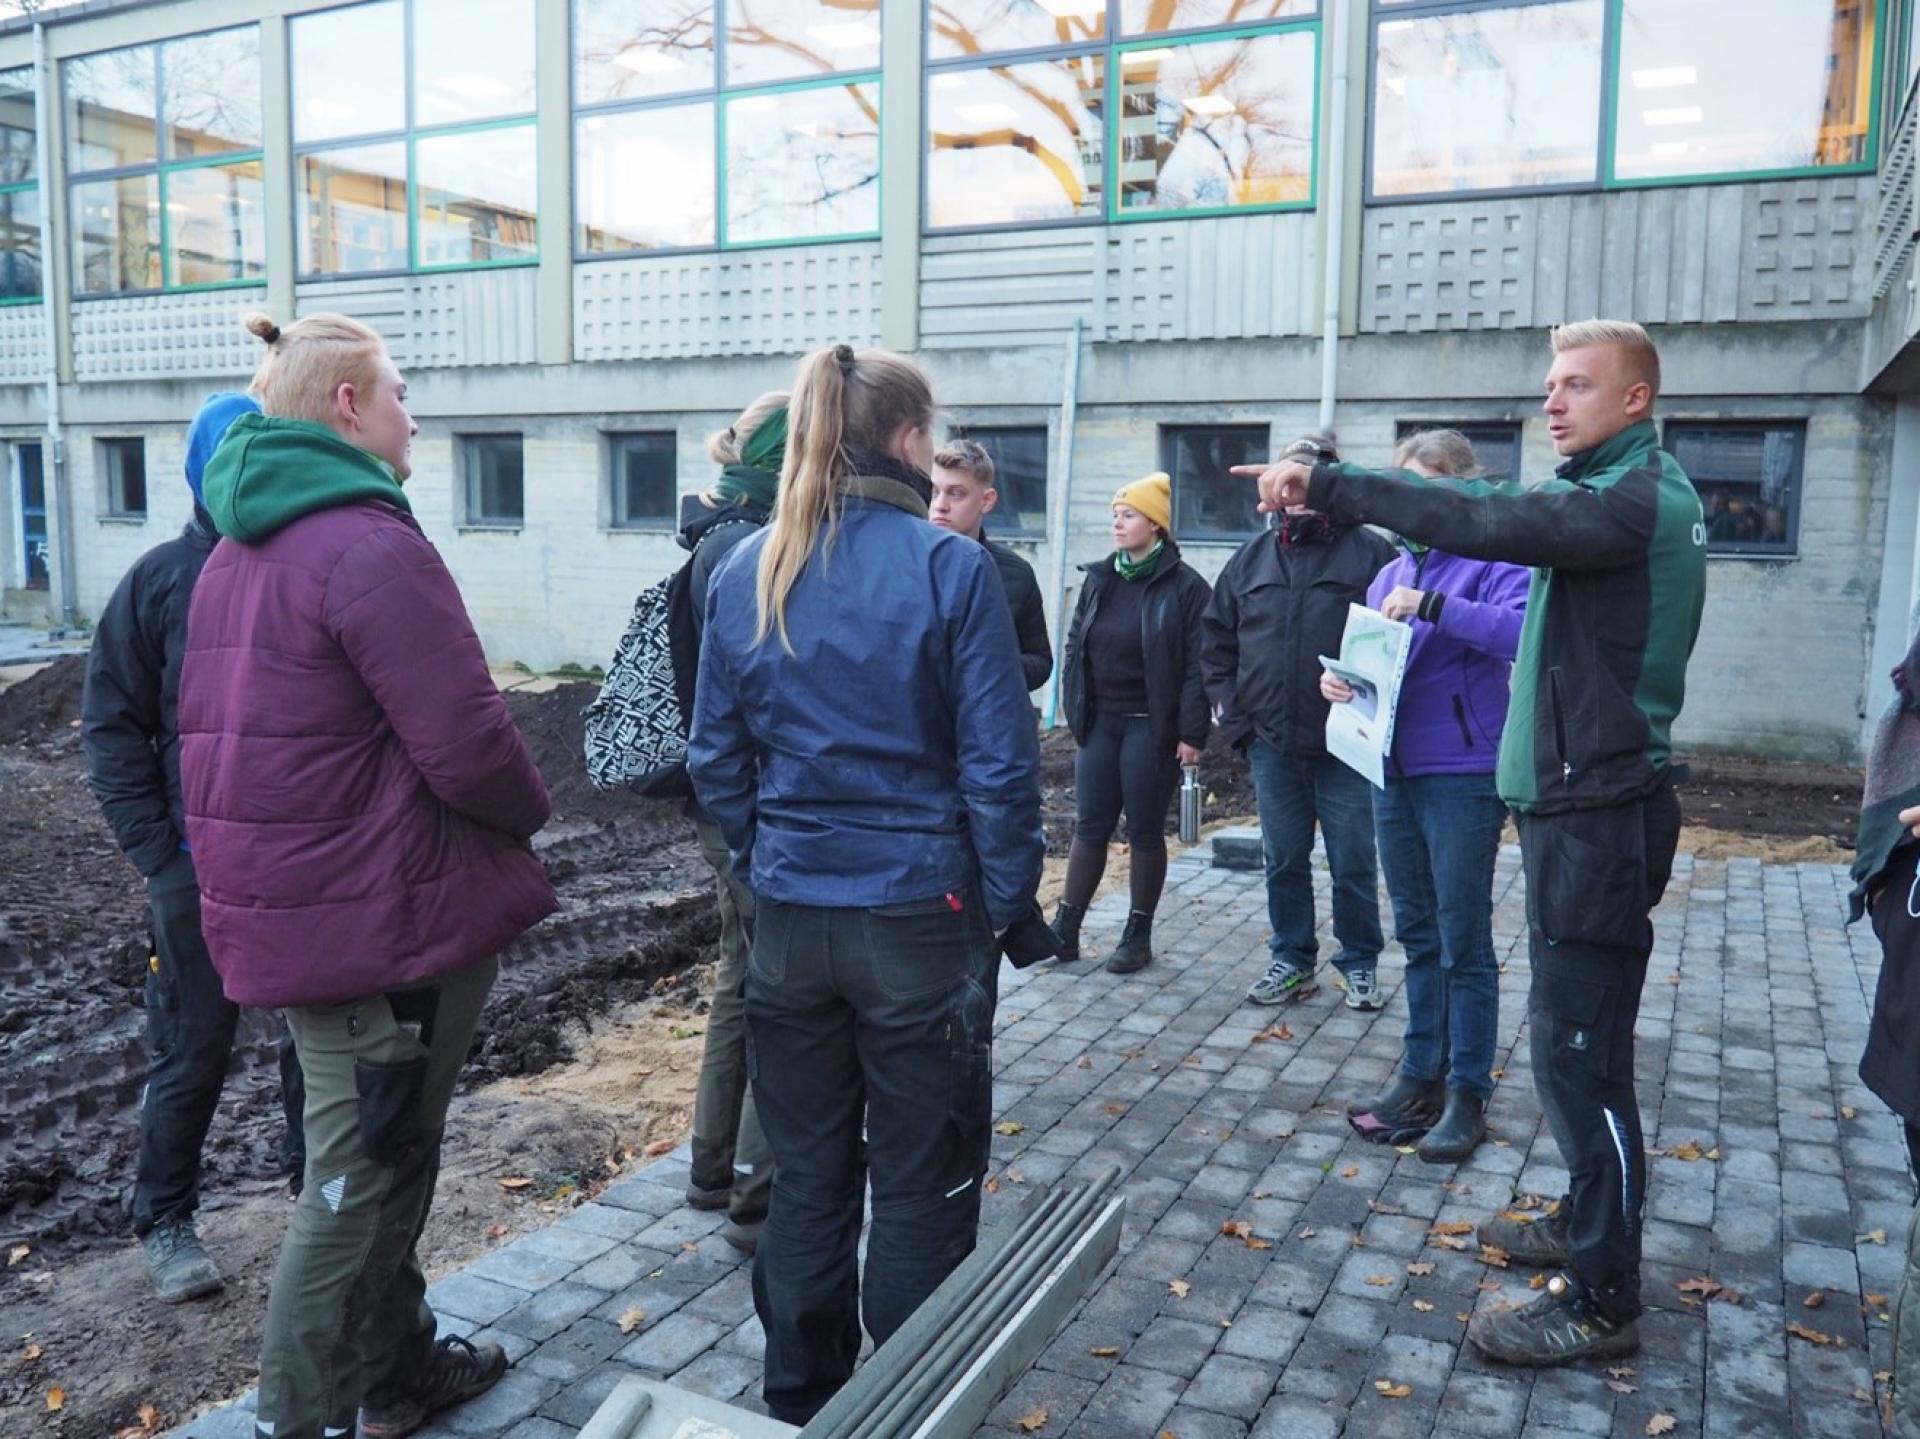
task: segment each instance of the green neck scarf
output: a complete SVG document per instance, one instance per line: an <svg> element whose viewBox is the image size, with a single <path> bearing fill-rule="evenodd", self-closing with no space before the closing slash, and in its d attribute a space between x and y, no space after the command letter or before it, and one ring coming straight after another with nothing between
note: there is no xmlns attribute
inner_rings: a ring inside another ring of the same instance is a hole
<svg viewBox="0 0 1920 1439"><path fill-rule="evenodd" d="M716 497L726 501L744 500L766 510L773 508L788 435L788 409L782 406L769 414L754 430L742 450L739 464L725 466L715 488Z"/></svg>
<svg viewBox="0 0 1920 1439"><path fill-rule="evenodd" d="M1157 540L1152 548L1138 560L1133 559L1125 550L1117 550L1113 557L1113 567L1122 579L1130 582L1149 577L1154 572L1165 545L1164 540Z"/></svg>

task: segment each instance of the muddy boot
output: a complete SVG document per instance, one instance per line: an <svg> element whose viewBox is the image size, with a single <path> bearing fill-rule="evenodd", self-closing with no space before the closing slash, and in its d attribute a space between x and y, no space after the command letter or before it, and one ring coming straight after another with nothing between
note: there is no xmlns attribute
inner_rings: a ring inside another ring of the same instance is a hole
<svg viewBox="0 0 1920 1439"><path fill-rule="evenodd" d="M1476 1093L1461 1089L1449 1089L1444 1111L1439 1121L1417 1145L1417 1155L1422 1161L1435 1164L1456 1163L1467 1159L1487 1136L1484 1114L1484 1102Z"/></svg>
<svg viewBox="0 0 1920 1439"><path fill-rule="evenodd" d="M1085 909L1062 900L1058 904L1051 926L1062 942L1062 948L1055 960L1059 963L1070 963L1080 960L1080 929L1085 916Z"/></svg>
<svg viewBox="0 0 1920 1439"><path fill-rule="evenodd" d="M1482 1222L1477 1229L1478 1242L1505 1251L1513 1262L1538 1268L1557 1268L1572 1264L1572 1255L1566 1215L1567 1201L1563 1199L1539 1218L1530 1220L1516 1214L1503 1214Z"/></svg>
<svg viewBox="0 0 1920 1439"><path fill-rule="evenodd" d="M1481 1312L1469 1324L1466 1337L1487 1357L1501 1363L1525 1366L1558 1366L1590 1358L1622 1356L1636 1352L1641 1346L1635 1319L1616 1320L1608 1316L1581 1282L1568 1273L1555 1274L1539 1297L1524 1305Z"/></svg>
<svg viewBox="0 0 1920 1439"><path fill-rule="evenodd" d="M161 1217L142 1240L151 1279L157 1297L168 1303L178 1303L212 1294L222 1289L224 1281L217 1267L203 1247L190 1217L176 1214Z"/></svg>
<svg viewBox="0 0 1920 1439"><path fill-rule="evenodd" d="M1397 1071L1391 1083L1382 1091L1349 1104L1346 1111L1349 1117L1370 1113L1384 1120L1404 1115L1425 1120L1429 1125L1439 1117L1445 1100L1444 1080L1422 1080Z"/></svg>
<svg viewBox="0 0 1920 1439"><path fill-rule="evenodd" d="M1117 974L1134 973L1148 966L1152 961L1151 937L1152 915L1135 910L1130 913L1120 941L1107 959L1104 967L1109 972Z"/></svg>
<svg viewBox="0 0 1920 1439"><path fill-rule="evenodd" d="M508 1363L504 1348L488 1340L475 1344L461 1337L447 1336L437 1340L428 1369L408 1391L391 1399L374 1400L371 1395L359 1414L360 1439L402 1439L423 1427L431 1415L485 1393L504 1375Z"/></svg>
<svg viewBox="0 0 1920 1439"><path fill-rule="evenodd" d="M750 1257L755 1256L764 1228L764 1221L742 1222L729 1220L719 1231L720 1237L734 1249Z"/></svg>

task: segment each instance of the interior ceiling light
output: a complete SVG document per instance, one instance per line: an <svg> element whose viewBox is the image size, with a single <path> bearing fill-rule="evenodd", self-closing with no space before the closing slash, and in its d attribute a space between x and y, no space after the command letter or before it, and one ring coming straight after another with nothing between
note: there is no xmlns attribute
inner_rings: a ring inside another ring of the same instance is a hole
<svg viewBox="0 0 1920 1439"><path fill-rule="evenodd" d="M636 44L629 44L614 55L614 63L634 73L642 75L653 75L675 73L685 68L685 61L659 50Z"/></svg>
<svg viewBox="0 0 1920 1439"><path fill-rule="evenodd" d="M1703 119L1703 109L1698 106L1684 106L1660 109L1650 109L1643 112L1643 123L1649 127L1668 127L1700 124Z"/></svg>
<svg viewBox="0 0 1920 1439"><path fill-rule="evenodd" d="M1105 0L1034 0L1038 7L1057 18L1069 19L1076 18L1090 18L1104 16L1106 9Z"/></svg>
<svg viewBox="0 0 1920 1439"><path fill-rule="evenodd" d="M957 105L957 113L970 124L983 129L993 127L1015 125L1019 119L1018 112L1008 105L996 102Z"/></svg>
<svg viewBox="0 0 1920 1439"><path fill-rule="evenodd" d="M1676 88L1697 84L1698 78L1697 68L1691 65L1674 66L1633 70L1632 79L1634 87L1641 90Z"/></svg>
<svg viewBox="0 0 1920 1439"><path fill-rule="evenodd" d="M1122 59L1123 68L1143 68L1158 64L1173 57L1174 52L1167 48L1154 48L1124 52Z"/></svg>
<svg viewBox="0 0 1920 1439"><path fill-rule="evenodd" d="M1231 113L1235 107L1232 101L1225 97L1213 94L1203 94L1198 96L1184 97L1181 103L1194 114L1209 118L1217 118Z"/></svg>
<svg viewBox="0 0 1920 1439"><path fill-rule="evenodd" d="M881 37L877 28L868 21L850 21L809 26L805 28L807 34L835 49L851 49L879 45Z"/></svg>

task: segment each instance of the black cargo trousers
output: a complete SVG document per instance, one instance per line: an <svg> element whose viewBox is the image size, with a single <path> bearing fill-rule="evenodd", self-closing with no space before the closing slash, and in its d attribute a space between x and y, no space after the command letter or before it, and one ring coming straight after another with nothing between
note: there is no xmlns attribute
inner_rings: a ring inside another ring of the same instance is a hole
<svg viewBox="0 0 1920 1439"><path fill-rule="evenodd" d="M774 1418L805 1424L851 1376L861 1344L861 1316L876 1345L883 1344L974 1248L989 1148L992 1104L991 1042L999 957L977 887L963 893L871 909L785 905L760 895L746 986L749 1070L760 1121L774 1158L772 1202L752 1273L755 1305L766 1334L764 1397ZM864 1191L870 1182L872 1217L863 1277L855 1271Z"/></svg>
<svg viewBox="0 0 1920 1439"><path fill-rule="evenodd" d="M1526 880L1532 978L1529 1006L1532 1065L1537 1095L1570 1173L1569 1191L1562 1201L1569 1227L1573 1272L1616 1323L1639 1315L1639 1276L1647 1167L1634 1079L1634 1030L1653 941L1651 917L1670 879L1681 822L1680 804L1668 782L1641 800L1601 809L1517 816Z"/></svg>

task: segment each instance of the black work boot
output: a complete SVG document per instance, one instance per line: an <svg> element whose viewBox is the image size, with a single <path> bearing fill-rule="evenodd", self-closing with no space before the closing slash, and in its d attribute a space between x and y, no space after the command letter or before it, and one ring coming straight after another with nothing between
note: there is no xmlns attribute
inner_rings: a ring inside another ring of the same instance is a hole
<svg viewBox="0 0 1920 1439"><path fill-rule="evenodd" d="M1556 1366L1584 1359L1632 1354L1641 1347L1636 1319L1612 1320L1576 1276L1562 1271L1549 1281L1544 1294L1524 1305L1483 1311L1468 1324L1467 1337L1486 1357L1503 1363L1531 1366Z"/></svg>
<svg viewBox="0 0 1920 1439"><path fill-rule="evenodd" d="M1146 967L1152 961L1151 938L1152 915L1135 910L1130 913L1120 941L1105 962L1105 970L1117 974L1134 973Z"/></svg>
<svg viewBox="0 0 1920 1439"><path fill-rule="evenodd" d="M1397 1070L1392 1080L1384 1090L1349 1104L1346 1111L1349 1117L1372 1114L1384 1120L1406 1116L1430 1125L1437 1120L1445 1099L1443 1079L1422 1080Z"/></svg>
<svg viewBox="0 0 1920 1439"><path fill-rule="evenodd" d="M432 1414L474 1398L492 1387L504 1374L509 1363L503 1347L488 1340L477 1344L457 1336L446 1336L436 1341L426 1373L416 1377L410 1387L390 1400L369 1398L360 1411L359 1432L363 1439L402 1439L422 1428Z"/></svg>
<svg viewBox="0 0 1920 1439"><path fill-rule="evenodd" d="M1504 1213L1481 1223L1477 1231L1478 1242L1505 1251L1514 1262L1537 1268L1558 1268L1571 1264L1572 1256L1566 1213L1567 1201L1563 1199L1538 1218L1530 1220Z"/></svg>
<svg viewBox="0 0 1920 1439"><path fill-rule="evenodd" d="M1056 956L1056 962L1063 963L1077 962L1081 957L1080 948L1080 932L1086 909L1061 900L1057 906L1051 926L1062 942L1061 952Z"/></svg>
<svg viewBox="0 0 1920 1439"><path fill-rule="evenodd" d="M1455 1163L1467 1159L1485 1138L1487 1133L1484 1115L1484 1101L1475 1092L1458 1088L1448 1090L1443 1114L1417 1146L1417 1157L1428 1163Z"/></svg>

